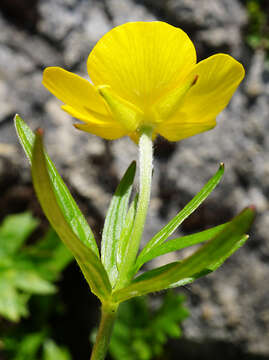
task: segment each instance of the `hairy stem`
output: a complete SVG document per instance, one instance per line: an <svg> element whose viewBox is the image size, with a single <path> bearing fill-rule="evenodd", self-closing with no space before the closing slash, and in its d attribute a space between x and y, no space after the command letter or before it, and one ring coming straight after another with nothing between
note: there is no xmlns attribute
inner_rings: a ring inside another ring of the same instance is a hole
<svg viewBox="0 0 269 360"><path fill-rule="evenodd" d="M147 214L149 205L151 189L152 171L153 167L152 163L153 159L152 132L152 128L145 128L141 133L139 144L139 152L140 174L139 195L136 214L131 237L126 250L124 264L122 265L120 277L116 287L118 289L129 284L133 275L133 266L135 262L143 232Z"/></svg>

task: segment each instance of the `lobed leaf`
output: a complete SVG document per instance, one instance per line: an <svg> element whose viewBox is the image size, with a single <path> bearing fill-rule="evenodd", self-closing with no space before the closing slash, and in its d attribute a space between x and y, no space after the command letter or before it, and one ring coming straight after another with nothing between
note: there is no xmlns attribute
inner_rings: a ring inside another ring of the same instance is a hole
<svg viewBox="0 0 269 360"><path fill-rule="evenodd" d="M151 239L143 249L139 255L135 264L133 272L135 274L147 260L147 254L156 246L161 244L180 226L182 222L196 210L199 206L209 195L214 189L217 185L222 177L224 172L224 165L222 162L217 172L207 183L200 191L180 212L165 226Z"/></svg>
<svg viewBox="0 0 269 360"><path fill-rule="evenodd" d="M21 294L17 291L13 285L7 277L1 274L0 281L0 314L5 317L11 321L19 321L20 317L28 315L26 304L28 300L29 296L26 294Z"/></svg>
<svg viewBox="0 0 269 360"><path fill-rule="evenodd" d="M133 297L144 295L150 292L154 292L169 288L178 286L189 283L202 276L217 269L223 262L245 242L248 237L245 233L249 228L254 218L254 211L251 206L243 211L230 222L210 241L205 244L193 254L182 261L173 263L147 272L134 280L132 284L125 288L114 292L113 297L115 301L124 301Z"/></svg>
<svg viewBox="0 0 269 360"><path fill-rule="evenodd" d="M117 277L118 273L117 266L117 251L118 245L120 238L125 222L130 197L136 169L136 163L132 162L126 171L115 192L111 200L109 208L106 217L103 231L102 235L101 252L101 256L102 262L107 272L111 282L112 286L115 284Z"/></svg>
<svg viewBox="0 0 269 360"><path fill-rule="evenodd" d="M100 260L96 254L79 239L66 219L61 208L58 203L55 191L57 191L53 185L54 179L48 170L46 158L44 153L42 137L42 131L37 131L33 149L32 162L32 175L34 187L38 198L42 208L49 221L61 239L74 255L93 293L101 299L106 299L110 296L111 290L111 286L106 272Z"/></svg>
<svg viewBox="0 0 269 360"><path fill-rule="evenodd" d="M48 171L58 204L60 207L64 217L69 224L73 231L87 247L88 247L98 256L100 255L92 232L86 220L79 209L77 205L56 169L49 156L45 154ZM33 149L35 138L34 134L21 118L18 114L14 119L15 126L20 142L31 165L32 163Z"/></svg>
<svg viewBox="0 0 269 360"><path fill-rule="evenodd" d="M18 249L23 245L29 235L35 230L38 225L38 220L34 219L31 213L27 212L19 214L6 216L0 227L0 257L7 256L15 254Z"/></svg>
<svg viewBox="0 0 269 360"><path fill-rule="evenodd" d="M22 291L23 291L34 294L51 294L56 292L56 287L51 283L40 276L39 275L39 274L34 271L28 270L20 271L16 271L16 267L13 272L10 272L10 280L16 288Z"/></svg>

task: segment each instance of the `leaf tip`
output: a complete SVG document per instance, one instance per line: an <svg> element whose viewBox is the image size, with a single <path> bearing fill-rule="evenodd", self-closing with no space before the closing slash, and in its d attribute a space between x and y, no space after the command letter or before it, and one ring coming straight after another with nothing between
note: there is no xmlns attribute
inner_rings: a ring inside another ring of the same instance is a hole
<svg viewBox="0 0 269 360"><path fill-rule="evenodd" d="M44 133L44 130L41 128L37 128L35 132L36 135L40 137L43 137Z"/></svg>
<svg viewBox="0 0 269 360"><path fill-rule="evenodd" d="M22 120L18 113L17 112L14 116L13 120L15 125L16 128L19 120L20 122Z"/></svg>
<svg viewBox="0 0 269 360"><path fill-rule="evenodd" d="M224 170L225 167L223 162L220 162L219 168L223 170Z"/></svg>
<svg viewBox="0 0 269 360"><path fill-rule="evenodd" d="M256 213L256 206L253 204L252 204L248 206L248 209L252 211L254 213Z"/></svg>
<svg viewBox="0 0 269 360"><path fill-rule="evenodd" d="M137 161L133 160L130 165L132 168L133 166L135 170L136 168L136 162Z"/></svg>

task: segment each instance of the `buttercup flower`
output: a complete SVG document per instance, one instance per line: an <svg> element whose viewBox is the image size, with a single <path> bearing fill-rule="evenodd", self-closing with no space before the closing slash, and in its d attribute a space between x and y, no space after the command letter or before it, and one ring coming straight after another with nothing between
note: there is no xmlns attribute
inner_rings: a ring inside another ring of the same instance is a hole
<svg viewBox="0 0 269 360"><path fill-rule="evenodd" d="M216 54L196 64L196 52L193 44L185 32L180 29L163 22L132 22L116 27L103 36L93 49L88 58L87 67L91 82L58 67L49 67L44 70L43 85L64 103L62 107L67 113L83 122L75 125L75 127L107 139L115 139L128 135L137 143L140 129L144 127L151 127L153 131L153 138L159 134L170 141L177 141L213 128L216 124L216 116L226 107L234 92L244 76L244 69L242 65L230 56L225 54Z"/></svg>

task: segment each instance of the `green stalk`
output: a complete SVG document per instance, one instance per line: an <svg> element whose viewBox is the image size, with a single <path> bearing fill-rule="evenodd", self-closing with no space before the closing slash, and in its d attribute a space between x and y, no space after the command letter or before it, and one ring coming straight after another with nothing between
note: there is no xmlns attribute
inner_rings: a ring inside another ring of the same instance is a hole
<svg viewBox="0 0 269 360"><path fill-rule="evenodd" d="M151 189L151 186L153 163L152 128L143 128L141 131L141 135L139 141L139 152L140 174L139 195L136 214L131 237L125 254L125 260L122 266L118 281L115 290L124 287L130 282L133 275L133 268L139 248L141 239L143 232L147 214L149 205Z"/></svg>
<svg viewBox="0 0 269 360"><path fill-rule="evenodd" d="M137 207L137 210L133 228L132 235L126 250L125 261L121 269L120 277L115 289L124 286L129 283L133 275L132 271L136 258L144 228L146 218L149 204L151 188L153 151L152 144L152 128L144 128L141 132L139 143L140 178L140 189ZM114 304L114 306L102 304L102 314L96 340L90 360L104 360L107 352L117 312L118 304Z"/></svg>
<svg viewBox="0 0 269 360"><path fill-rule="evenodd" d="M103 304L102 306L101 313L101 319L96 339L91 356L90 360L104 360L107 353L110 340L112 333L113 328L116 318L117 314L118 304L117 304L113 306L107 306Z"/></svg>

